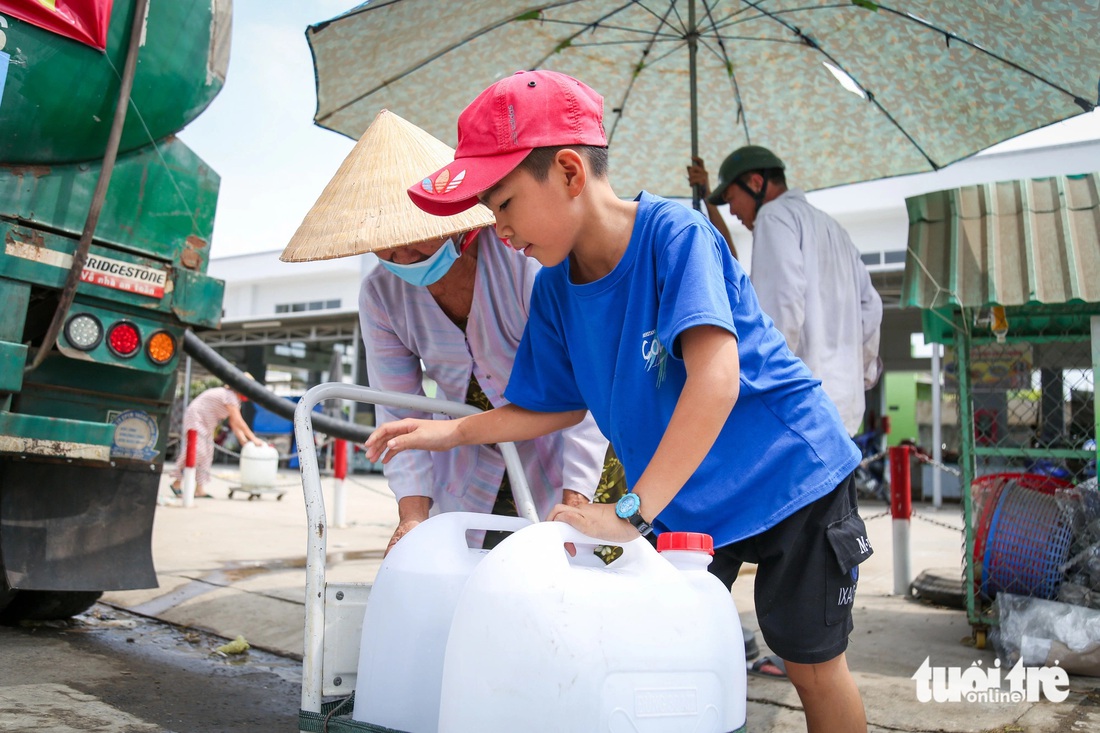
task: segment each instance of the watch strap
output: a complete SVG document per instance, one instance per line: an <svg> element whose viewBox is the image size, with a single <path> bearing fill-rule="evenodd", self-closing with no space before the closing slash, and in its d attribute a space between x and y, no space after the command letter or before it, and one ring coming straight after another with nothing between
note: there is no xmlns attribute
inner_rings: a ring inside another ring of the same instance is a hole
<svg viewBox="0 0 1100 733"><path fill-rule="evenodd" d="M627 518L627 521L643 536L645 536L652 532L652 525L644 520L639 511L637 511Z"/></svg>

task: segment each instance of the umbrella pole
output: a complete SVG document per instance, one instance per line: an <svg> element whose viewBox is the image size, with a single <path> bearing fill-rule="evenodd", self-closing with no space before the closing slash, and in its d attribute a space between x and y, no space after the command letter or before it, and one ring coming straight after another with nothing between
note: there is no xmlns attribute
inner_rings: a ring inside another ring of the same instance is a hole
<svg viewBox="0 0 1100 733"><path fill-rule="evenodd" d="M698 111L697 88L697 42L698 36L695 12L695 0L688 0L688 28L687 39L689 54L689 78L690 112L691 154L693 164L695 159L698 155ZM703 187L700 183L692 186L692 204L694 209L701 212L702 208Z"/></svg>

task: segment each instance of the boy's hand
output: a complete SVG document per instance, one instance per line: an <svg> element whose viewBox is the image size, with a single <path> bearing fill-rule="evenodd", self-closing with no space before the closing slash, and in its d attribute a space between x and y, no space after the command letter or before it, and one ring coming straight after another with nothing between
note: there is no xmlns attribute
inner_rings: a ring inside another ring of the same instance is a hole
<svg viewBox="0 0 1100 733"><path fill-rule="evenodd" d="M587 504L583 506L575 507L559 504L553 508L547 517L548 521L561 521L570 525L582 533L594 539L618 542L626 542L636 539L641 535L630 523L616 516L614 504Z"/></svg>
<svg viewBox="0 0 1100 733"><path fill-rule="evenodd" d="M382 456L381 462L386 465L393 456L405 450L416 449L435 451L445 451L454 448L457 444L454 435L456 428L456 421L415 419L410 418L383 424L374 431L365 443L367 460L375 462Z"/></svg>

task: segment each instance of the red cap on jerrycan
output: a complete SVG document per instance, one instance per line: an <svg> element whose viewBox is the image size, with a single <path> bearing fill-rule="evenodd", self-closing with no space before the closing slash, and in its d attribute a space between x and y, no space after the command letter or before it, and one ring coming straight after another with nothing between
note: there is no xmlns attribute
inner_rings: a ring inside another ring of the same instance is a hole
<svg viewBox="0 0 1100 733"><path fill-rule="evenodd" d="M714 556L713 539L709 534L688 532L664 532L657 537L657 551L662 552L669 550L680 551L692 551L705 553Z"/></svg>

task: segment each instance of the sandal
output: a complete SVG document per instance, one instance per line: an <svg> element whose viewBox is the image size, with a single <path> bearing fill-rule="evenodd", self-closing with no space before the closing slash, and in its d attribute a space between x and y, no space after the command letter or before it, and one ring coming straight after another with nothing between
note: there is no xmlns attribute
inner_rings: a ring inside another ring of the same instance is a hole
<svg viewBox="0 0 1100 733"><path fill-rule="evenodd" d="M170 489L174 495L174 496L178 497L182 497L182 490L179 488L175 486L170 486Z"/></svg>
<svg viewBox="0 0 1100 733"><path fill-rule="evenodd" d="M785 664L781 658L773 655L768 655L761 657L751 664L747 665L747 671L749 675L767 678L780 679L787 679Z"/></svg>

